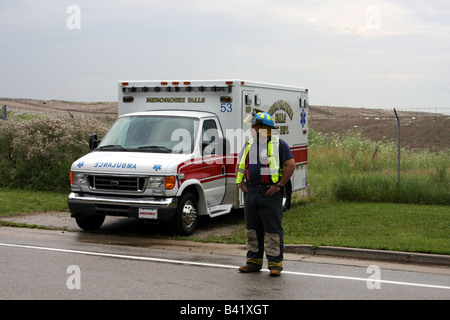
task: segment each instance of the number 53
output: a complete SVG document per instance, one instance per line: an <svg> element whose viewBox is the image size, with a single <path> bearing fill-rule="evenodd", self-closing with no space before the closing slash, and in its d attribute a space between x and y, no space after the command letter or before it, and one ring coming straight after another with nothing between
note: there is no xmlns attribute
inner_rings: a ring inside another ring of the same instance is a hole
<svg viewBox="0 0 450 320"><path fill-rule="evenodd" d="M220 110L222 113L227 112L232 112L232 104L230 103L222 103L220 109Z"/></svg>

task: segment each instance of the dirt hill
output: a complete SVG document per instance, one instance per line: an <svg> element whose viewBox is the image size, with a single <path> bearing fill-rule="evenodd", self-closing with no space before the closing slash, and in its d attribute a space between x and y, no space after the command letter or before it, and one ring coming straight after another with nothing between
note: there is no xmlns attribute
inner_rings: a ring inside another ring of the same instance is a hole
<svg viewBox="0 0 450 320"><path fill-rule="evenodd" d="M328 107L321 106L310 106L309 119L309 123L312 128L317 131L328 135L337 134L341 135L350 132L359 132L365 137L375 141L393 141L397 142L397 120L393 110L354 108ZM400 119L401 129L401 146L419 150L428 149L432 151L439 151L450 147L450 117L446 115L431 113L400 111L398 115Z"/></svg>
<svg viewBox="0 0 450 320"><path fill-rule="evenodd" d="M337 134L341 135L349 132L359 132L365 137L375 141L397 141L397 122L393 110L337 107L319 106L309 106L309 123L312 128L327 135ZM435 113L413 112L400 111L399 115L401 123L401 146L413 149L439 151L450 147L450 116ZM72 117L86 116L109 117L114 118L117 114L117 102L99 102L93 103L52 100L45 101L41 100L0 98L0 106L7 105L8 109L17 112L37 114L48 114L60 117Z"/></svg>
<svg viewBox="0 0 450 320"><path fill-rule="evenodd" d="M61 117L70 116L71 113L74 116L86 115L93 116L110 116L117 117L117 102L78 102L55 100L43 100L25 99L19 98L15 99L7 98L0 98L0 106L7 105L8 110L11 110L16 112L36 114L46 114Z"/></svg>

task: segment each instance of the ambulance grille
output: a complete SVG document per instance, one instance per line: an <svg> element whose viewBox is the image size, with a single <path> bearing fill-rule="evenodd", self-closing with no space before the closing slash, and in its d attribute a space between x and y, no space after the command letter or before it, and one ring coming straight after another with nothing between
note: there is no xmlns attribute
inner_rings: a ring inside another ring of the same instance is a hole
<svg viewBox="0 0 450 320"><path fill-rule="evenodd" d="M121 191L136 192L143 192L147 181L147 177L125 176L116 176L94 175L90 175L88 179L90 187L93 190Z"/></svg>

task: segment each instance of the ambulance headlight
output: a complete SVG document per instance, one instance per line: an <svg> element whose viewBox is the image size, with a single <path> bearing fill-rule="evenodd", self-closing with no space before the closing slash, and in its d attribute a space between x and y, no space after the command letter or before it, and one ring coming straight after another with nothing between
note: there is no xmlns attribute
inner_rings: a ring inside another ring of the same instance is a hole
<svg viewBox="0 0 450 320"><path fill-rule="evenodd" d="M77 172L70 172L70 179L71 187L73 191L77 191L82 186L88 186L87 176L85 173Z"/></svg>
<svg viewBox="0 0 450 320"><path fill-rule="evenodd" d="M149 178L148 185L147 187L153 189L164 189L165 181L164 177L158 176L153 176Z"/></svg>
<svg viewBox="0 0 450 320"><path fill-rule="evenodd" d="M175 176L151 176L153 177L149 177L147 188L159 190L170 190L174 188L175 186L175 180L176 182Z"/></svg>

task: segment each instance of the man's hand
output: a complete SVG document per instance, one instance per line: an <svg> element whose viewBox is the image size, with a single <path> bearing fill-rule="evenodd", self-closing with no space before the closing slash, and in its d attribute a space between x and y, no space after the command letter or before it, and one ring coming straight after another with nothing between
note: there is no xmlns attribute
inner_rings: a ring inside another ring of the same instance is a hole
<svg viewBox="0 0 450 320"><path fill-rule="evenodd" d="M241 181L238 185L241 190L246 193L248 191L246 187L246 183L245 181Z"/></svg>
<svg viewBox="0 0 450 320"><path fill-rule="evenodd" d="M274 184L269 186L271 187L266 191L265 195L267 196L271 196L280 191L281 188L277 186Z"/></svg>

